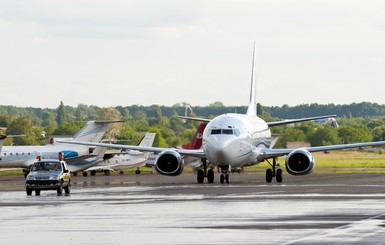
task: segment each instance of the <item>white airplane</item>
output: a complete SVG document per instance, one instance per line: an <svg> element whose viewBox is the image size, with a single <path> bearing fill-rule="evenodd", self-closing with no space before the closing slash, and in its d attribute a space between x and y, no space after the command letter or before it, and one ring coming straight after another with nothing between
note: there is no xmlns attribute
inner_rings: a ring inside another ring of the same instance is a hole
<svg viewBox="0 0 385 245"><path fill-rule="evenodd" d="M59 151L63 153L64 159L69 167L71 172L74 173L84 170L96 164L98 160L102 159L107 148L101 147L77 146L68 147L68 144L61 144L51 140L51 144L40 146L3 146L3 140L7 137L3 135L0 138L0 168L21 168L25 170L26 175L30 166L36 161L36 157L39 156L43 159L57 159ZM79 140L87 142L99 142L107 130L110 123L120 122L122 121L88 121L84 127L71 138L65 140L69 141L74 140L79 141Z"/></svg>
<svg viewBox="0 0 385 245"><path fill-rule="evenodd" d="M180 118L200 121L208 123L203 134L203 141L201 149L189 149L146 147L108 144L98 144L75 141L67 142L73 144L118 148L153 152L158 154L155 160L155 170L162 175L175 176L179 175L183 172L184 166L183 156L192 156L202 159L202 169L197 172L197 183L203 183L206 176L208 183L214 183L214 172L212 168L208 169L209 163L221 169L220 183L229 182L229 174L232 169L241 168L245 166L255 165L265 161L269 162L272 168L266 169L266 180L269 184L275 176L277 182L282 182L282 170L276 162L277 158L286 155L285 166L287 172L292 175L305 175L311 173L315 167L315 160L311 152L338 150L341 149L384 145L385 141L312 147L293 149L272 149L272 136L270 131L270 127L324 118L336 117L333 115L286 120L273 122L266 122L257 116L257 112L255 84L254 73L255 75L255 44L254 44L252 68L251 88L249 102L246 114L237 114L231 113L218 116L211 120L198 118L182 117Z"/></svg>
<svg viewBox="0 0 385 245"><path fill-rule="evenodd" d="M104 172L105 175L110 175L110 171L122 171L126 169L133 168L137 167L136 174L140 174L139 167L145 166L150 152L142 152L134 150L130 150L117 155L116 155L111 158L99 163L92 167L85 170L85 172L90 172L93 177L97 172ZM146 147L152 146L155 138L156 133L146 133L140 142L138 146L148 146ZM84 176L84 171L83 174Z"/></svg>

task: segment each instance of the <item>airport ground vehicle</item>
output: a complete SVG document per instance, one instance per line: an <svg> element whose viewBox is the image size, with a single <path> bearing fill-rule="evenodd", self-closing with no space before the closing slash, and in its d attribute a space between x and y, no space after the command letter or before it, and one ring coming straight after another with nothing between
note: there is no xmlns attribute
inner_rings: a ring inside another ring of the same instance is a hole
<svg viewBox="0 0 385 245"><path fill-rule="evenodd" d="M55 159L49 159L39 160L33 164L28 175L26 179L26 191L27 195L31 195L34 190L36 195L40 195L41 190L56 190L58 195L62 195L64 188L65 194L69 194L71 190L71 183L70 172L68 167L66 163L59 155L59 160Z"/></svg>

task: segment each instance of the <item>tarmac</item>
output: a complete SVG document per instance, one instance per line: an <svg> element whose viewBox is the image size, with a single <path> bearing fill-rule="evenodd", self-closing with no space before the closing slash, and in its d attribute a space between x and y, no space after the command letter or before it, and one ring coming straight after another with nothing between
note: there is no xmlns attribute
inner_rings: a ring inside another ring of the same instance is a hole
<svg viewBox="0 0 385 245"><path fill-rule="evenodd" d="M162 176L148 173L138 175L132 174L104 176L80 176L72 177L73 188L70 195L57 196L55 191L42 191L40 196L26 196L24 186L25 180L23 176L0 176L0 235L2 243L7 244L154 244L385 244L385 173L362 173L343 174L339 173L315 173L305 176L291 176L285 173L283 183L266 184L263 173L243 173L230 175L230 184L220 184L217 177L215 184L197 184L195 174L185 174L175 177Z"/></svg>

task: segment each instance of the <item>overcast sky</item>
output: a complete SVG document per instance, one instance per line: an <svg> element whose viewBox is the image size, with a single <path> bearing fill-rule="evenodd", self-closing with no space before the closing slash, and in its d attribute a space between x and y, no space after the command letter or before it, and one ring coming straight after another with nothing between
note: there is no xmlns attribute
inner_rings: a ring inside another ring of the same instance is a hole
<svg viewBox="0 0 385 245"><path fill-rule="evenodd" d="M219 101L227 105L246 105L249 97L253 41L257 46L257 99L260 104L269 106L296 105L305 103L336 104L347 104L364 101L385 104L385 1L323 0L242 0L231 1L197 0L41 0L0 0L0 105L8 105L56 108L62 100L65 105L75 106L79 104L96 105L100 107L156 104L171 106L177 103L186 102L196 106L203 106Z"/></svg>

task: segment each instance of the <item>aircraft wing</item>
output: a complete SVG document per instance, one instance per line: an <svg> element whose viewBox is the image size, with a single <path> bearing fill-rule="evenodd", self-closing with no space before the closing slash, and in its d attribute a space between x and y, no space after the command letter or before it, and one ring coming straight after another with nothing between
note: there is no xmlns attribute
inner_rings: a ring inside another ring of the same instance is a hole
<svg viewBox="0 0 385 245"><path fill-rule="evenodd" d="M194 157L203 158L205 157L204 153L202 149L189 149L167 148L153 147L145 146L141 146L125 145L119 144L97 143L89 142L77 141L58 141L56 142L63 143L81 145L100 147L104 147L121 149L130 150L134 150L146 152L151 152L158 153L162 152L166 150L173 150L177 152L182 155L192 156Z"/></svg>
<svg viewBox="0 0 385 245"><path fill-rule="evenodd" d="M289 124L300 122L309 121L320 119L329 118L334 118L337 116L335 115L327 115L323 116L311 117L306 118L294 119L289 119L280 121L272 122L267 122L267 123L269 127L274 126L284 125Z"/></svg>
<svg viewBox="0 0 385 245"><path fill-rule="evenodd" d="M380 146L385 145L385 141L379 141L375 142L357 143L351 144L347 144L333 145L325 146L309 147L297 148L306 150L310 152L315 152L326 151L339 150L351 148L359 148L371 146ZM293 151L298 149L262 149L258 157L261 160L276 157L287 155L291 153Z"/></svg>

